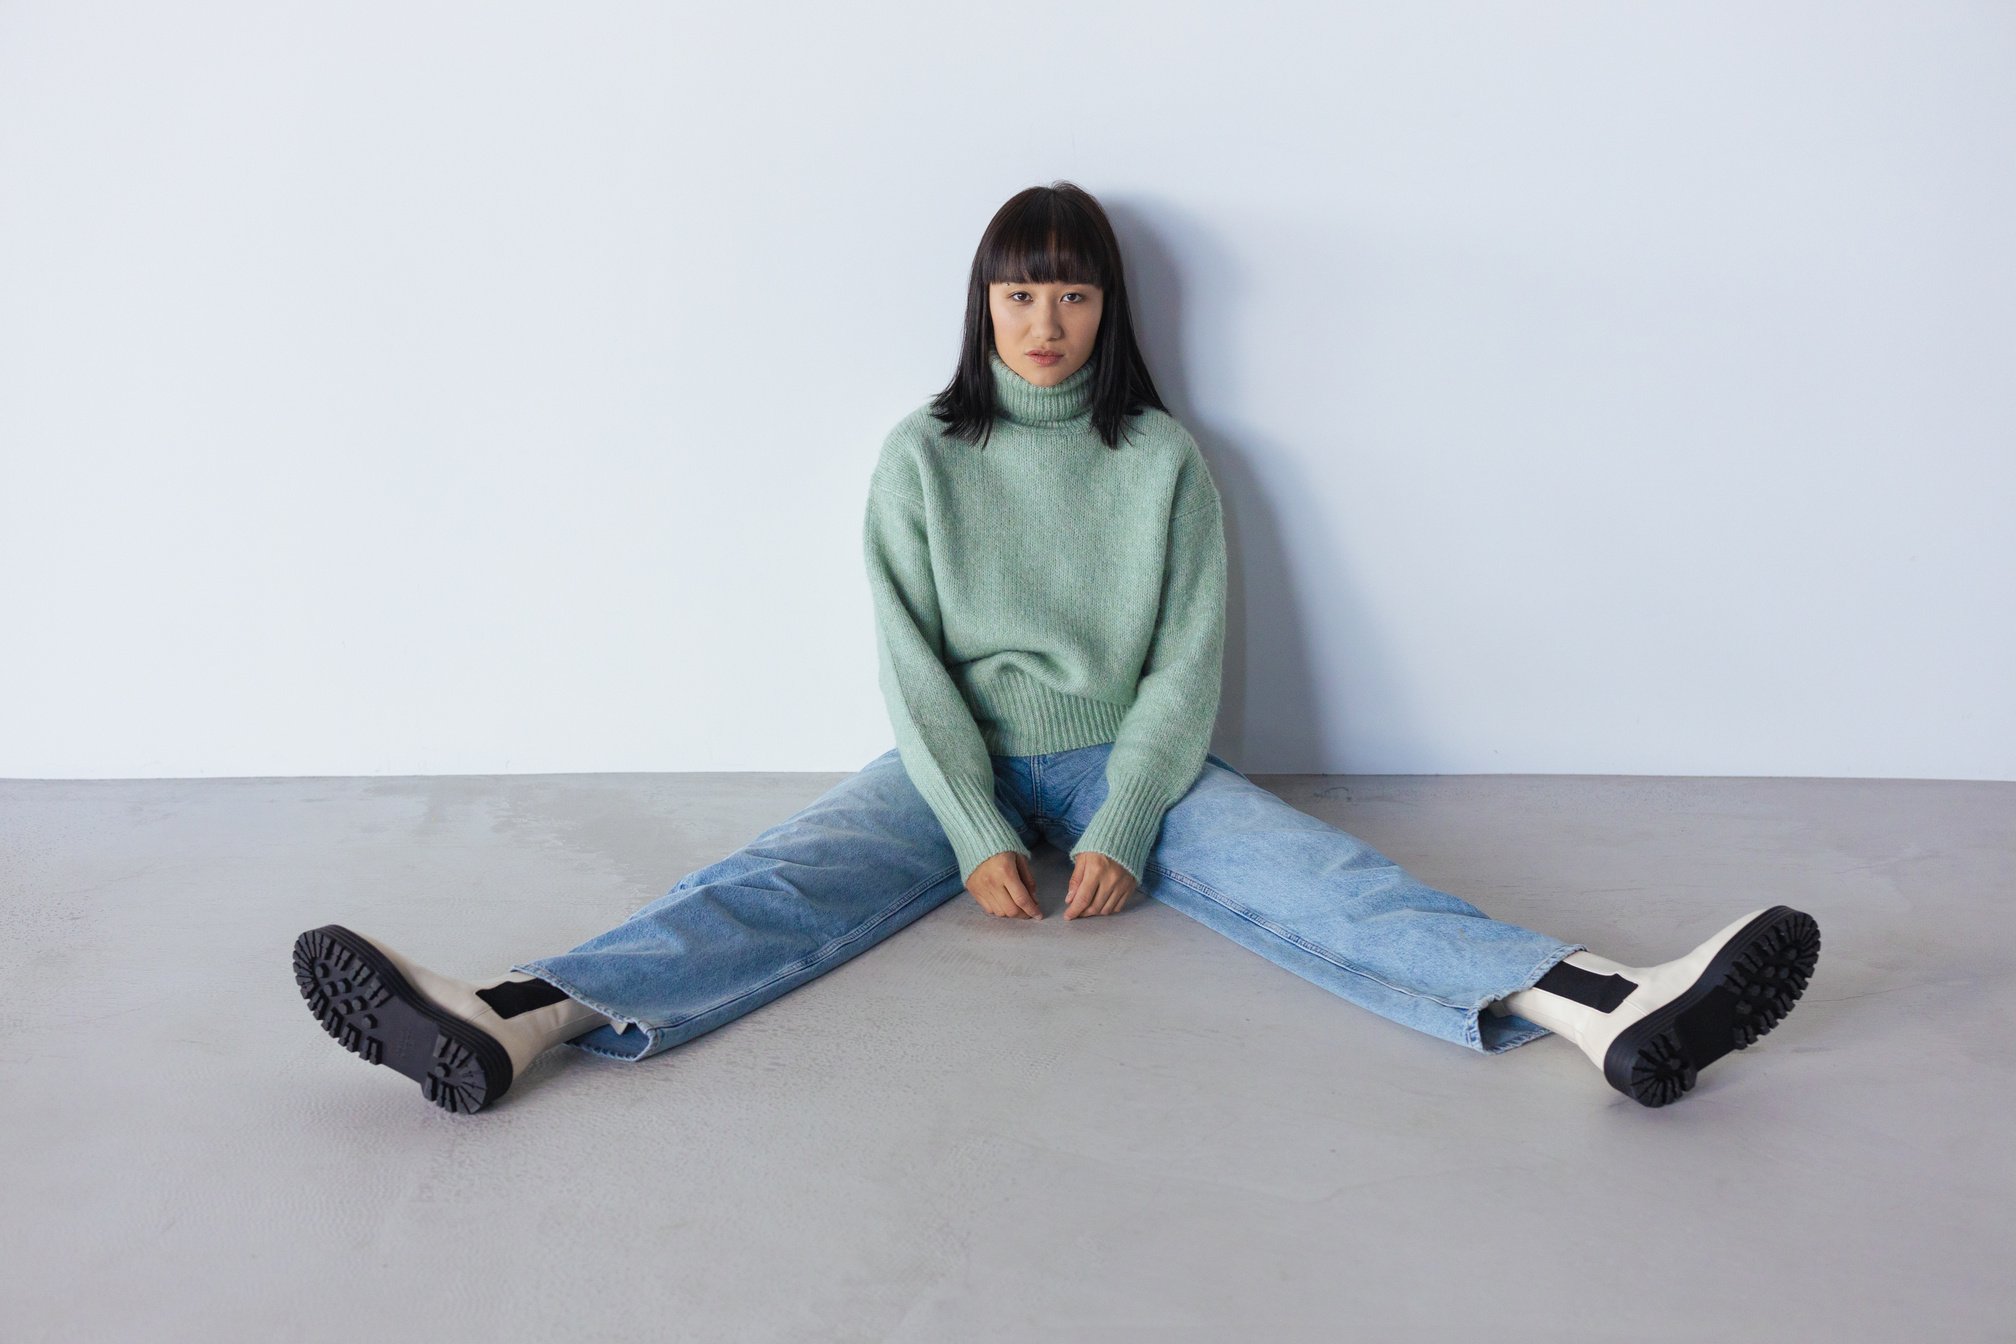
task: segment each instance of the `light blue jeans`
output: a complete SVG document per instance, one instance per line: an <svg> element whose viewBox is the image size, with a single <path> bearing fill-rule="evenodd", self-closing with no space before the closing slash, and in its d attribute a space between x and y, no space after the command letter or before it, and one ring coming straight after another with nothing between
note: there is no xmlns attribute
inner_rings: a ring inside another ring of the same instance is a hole
<svg viewBox="0 0 2016 1344"><path fill-rule="evenodd" d="M893 748L733 854L685 876L669 892L571 951L516 965L631 1029L599 1026L567 1043L619 1060L650 1057L748 1013L865 951L964 890L953 849ZM1288 970L1388 1019L1485 1053L1500 1053L1547 1032L1525 1018L1479 1011L1492 1001L1531 986L1560 959L1584 947L1488 917L1474 905L1417 880L1362 840L1293 807L1212 754L1186 794L1166 814L1138 893L1176 909ZM1039 836L1068 852L1106 794L1105 766L1111 743L1049 754L992 757L1001 813L1033 852Z"/></svg>

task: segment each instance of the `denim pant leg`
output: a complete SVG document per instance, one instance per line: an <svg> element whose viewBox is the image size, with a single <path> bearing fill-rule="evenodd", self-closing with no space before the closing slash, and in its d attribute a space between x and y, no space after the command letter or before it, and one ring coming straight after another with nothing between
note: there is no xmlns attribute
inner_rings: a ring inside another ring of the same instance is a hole
<svg viewBox="0 0 2016 1344"><path fill-rule="evenodd" d="M1548 1032L1525 1018L1480 1012L1489 1002L1533 985L1557 960L1586 947L1490 918L1474 905L1419 881L1369 844L1279 799L1212 754L1185 796L1167 812L1144 875L1141 893L1177 909L1292 972L1385 1017L1483 1053L1500 1053ZM1106 744L1044 758L1037 816L1049 809L1066 833L1051 839L1063 849L1075 842L1108 790L1103 767L1112 746Z"/></svg>
<svg viewBox="0 0 2016 1344"><path fill-rule="evenodd" d="M683 877L671 890L618 925L564 953L511 967L539 977L631 1029L600 1026L567 1043L615 1059L647 1058L748 1013L859 954L962 891L958 863L941 827L892 748L788 819L766 830L733 854Z"/></svg>

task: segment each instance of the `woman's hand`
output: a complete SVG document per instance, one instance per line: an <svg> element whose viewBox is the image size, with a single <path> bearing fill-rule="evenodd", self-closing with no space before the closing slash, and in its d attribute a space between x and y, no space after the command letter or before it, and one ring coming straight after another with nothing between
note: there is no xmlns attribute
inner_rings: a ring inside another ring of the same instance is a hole
<svg viewBox="0 0 2016 1344"><path fill-rule="evenodd" d="M1068 889L1065 918L1069 920L1084 915L1105 915L1119 912L1136 889L1136 881L1123 865L1106 855L1089 850L1078 855Z"/></svg>
<svg viewBox="0 0 2016 1344"><path fill-rule="evenodd" d="M1034 899L1034 883L1026 857L1018 851L1003 851L988 858L975 868L965 886L988 913L997 916L1041 920L1042 914Z"/></svg>

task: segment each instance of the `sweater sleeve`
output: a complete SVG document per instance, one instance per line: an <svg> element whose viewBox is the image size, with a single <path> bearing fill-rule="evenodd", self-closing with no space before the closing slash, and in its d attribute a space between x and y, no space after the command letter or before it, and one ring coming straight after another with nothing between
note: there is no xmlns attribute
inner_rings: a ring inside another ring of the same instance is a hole
<svg viewBox="0 0 2016 1344"><path fill-rule="evenodd" d="M1171 522L1158 622L1133 703L1125 715L1104 768L1109 791L1069 854L1097 851L1119 861L1140 884L1166 811L1186 794L1204 766L1220 702L1225 624L1226 562L1221 500L1199 455L1186 490L1180 491Z"/></svg>
<svg viewBox="0 0 2016 1344"><path fill-rule="evenodd" d="M924 520L924 504L878 473L870 488L864 525L864 552L878 631L878 678L906 772L937 818L956 855L962 882L986 859L1005 850L1031 854L995 803L992 761L970 709L942 661L943 638Z"/></svg>

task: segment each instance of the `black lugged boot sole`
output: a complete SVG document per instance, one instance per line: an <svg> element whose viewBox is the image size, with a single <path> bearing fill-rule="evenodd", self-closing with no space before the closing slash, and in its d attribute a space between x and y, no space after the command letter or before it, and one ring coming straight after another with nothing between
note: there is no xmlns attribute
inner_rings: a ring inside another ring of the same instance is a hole
<svg viewBox="0 0 2016 1344"><path fill-rule="evenodd" d="M418 1082L426 1099L453 1113L472 1113L502 1097L512 1082L511 1058L498 1040L424 998L367 940L340 925L329 925L302 933L295 941L292 957L297 987L322 1026L340 1044L373 1065L384 1065Z"/></svg>
<svg viewBox="0 0 2016 1344"><path fill-rule="evenodd" d="M1820 947L1818 924L1806 913L1781 905L1762 912L1727 942L1686 992L1621 1032L1606 1051L1604 1073L1611 1085L1646 1106L1664 1106L1695 1087L1699 1071L1734 1049L1744 1049L1775 1027L1792 1009L1813 974Z"/></svg>

